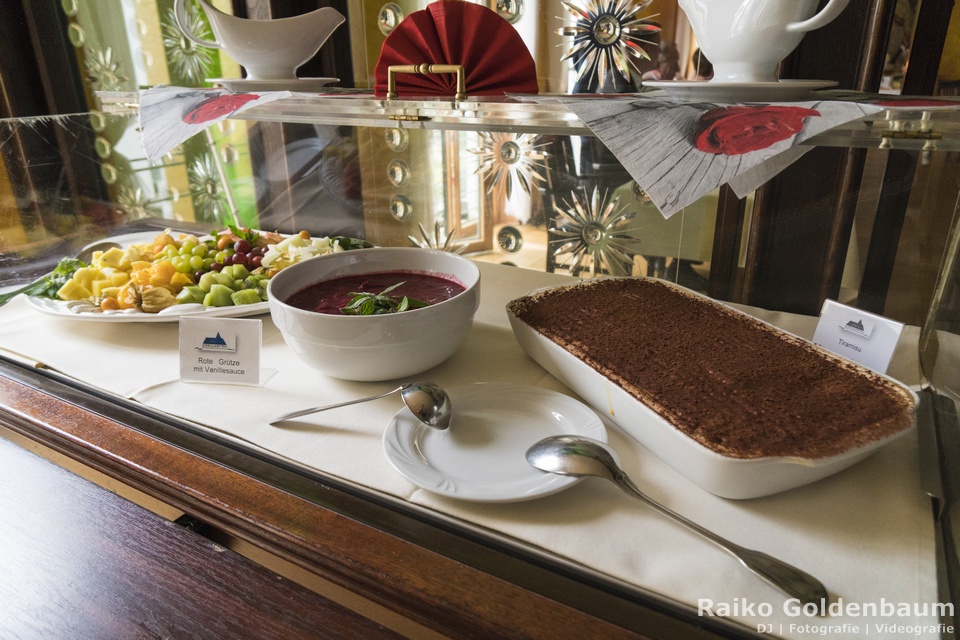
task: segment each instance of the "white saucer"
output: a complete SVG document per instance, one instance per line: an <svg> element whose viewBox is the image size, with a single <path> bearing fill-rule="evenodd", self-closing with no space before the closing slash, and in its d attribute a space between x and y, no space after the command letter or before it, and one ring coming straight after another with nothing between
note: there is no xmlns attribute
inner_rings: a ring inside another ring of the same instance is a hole
<svg viewBox="0 0 960 640"><path fill-rule="evenodd" d="M552 435L577 434L607 442L606 429L596 413L584 404L566 395L543 388L502 383L477 383L448 389L453 410L452 424L448 430L439 431L423 425L405 408L394 416L383 435L383 448L389 462L406 479L431 492L459 499L484 502L514 502L552 494L578 483L581 478L544 473L531 466L525 459L525 451L539 440Z"/></svg>
<svg viewBox="0 0 960 640"><path fill-rule="evenodd" d="M838 82L815 80L783 80L775 82L738 83L725 83L713 81L643 81L642 86L661 89L671 98L689 102L719 102L728 103L751 102L786 102L803 100L813 91L836 86Z"/></svg>
<svg viewBox="0 0 960 640"><path fill-rule="evenodd" d="M305 78L274 80L262 80L215 78L211 78L206 81L231 91L239 92L248 91L280 91L313 92L320 91L325 86L339 82L339 78Z"/></svg>

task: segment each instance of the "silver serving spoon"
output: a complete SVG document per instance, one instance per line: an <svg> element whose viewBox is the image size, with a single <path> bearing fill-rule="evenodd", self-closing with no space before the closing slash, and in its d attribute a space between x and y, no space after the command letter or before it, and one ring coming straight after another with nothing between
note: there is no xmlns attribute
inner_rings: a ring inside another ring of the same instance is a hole
<svg viewBox="0 0 960 640"><path fill-rule="evenodd" d="M779 589L805 603L821 604L828 596L827 590L822 583L812 576L786 563L761 552L748 549L735 544L689 520L655 501L642 492L630 479L618 464L612 452L604 443L588 438L573 436L553 436L540 441L527 450L526 458L536 468L551 473L574 476L594 476L604 478L615 483L625 492L677 521L731 553L747 568Z"/></svg>
<svg viewBox="0 0 960 640"><path fill-rule="evenodd" d="M105 251L111 248L121 248L121 245L112 241L98 241L87 245L80 250L75 257L82 262L89 264L95 251ZM3 306L15 297L41 282L51 274L46 274L36 280L14 290L0 294L0 306Z"/></svg>
<svg viewBox="0 0 960 640"><path fill-rule="evenodd" d="M399 392L404 403L417 418L426 425L439 430L446 430L450 424L452 411L450 398L444 389L433 383L427 382L411 382L390 391L376 395L325 406L310 408L285 414L268 423L272 425L294 418L318 412L373 400L385 397L394 393Z"/></svg>

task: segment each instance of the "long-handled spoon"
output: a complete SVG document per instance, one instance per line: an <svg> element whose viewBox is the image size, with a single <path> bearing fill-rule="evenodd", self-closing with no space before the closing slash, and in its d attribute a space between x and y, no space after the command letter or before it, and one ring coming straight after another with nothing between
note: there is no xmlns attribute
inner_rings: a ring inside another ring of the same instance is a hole
<svg viewBox="0 0 960 640"><path fill-rule="evenodd" d="M731 553L747 568L779 589L805 603L821 604L828 596L827 590L822 583L812 576L782 561L763 553L739 546L706 529L656 502L641 491L630 479L618 464L611 451L605 444L592 439L575 436L554 436L542 440L528 449L525 457L536 468L551 473L574 476L594 476L604 478L615 483L625 492L677 521Z"/></svg>
<svg viewBox="0 0 960 640"><path fill-rule="evenodd" d="M434 383L426 382L411 382L403 385L388 392L325 406L309 408L285 414L271 421L272 425L294 418L318 412L382 398L400 391L404 403L419 420L430 427L443 431L449 427L452 411L449 396L443 389Z"/></svg>
<svg viewBox="0 0 960 640"><path fill-rule="evenodd" d="M122 247L118 243L110 241L99 241L90 244L81 249L76 256L76 259L86 263L91 262L94 251L105 251L111 248L118 248ZM18 295L27 291L43 281L50 274L48 274L28 284L13 290L0 294L0 306L4 305Z"/></svg>

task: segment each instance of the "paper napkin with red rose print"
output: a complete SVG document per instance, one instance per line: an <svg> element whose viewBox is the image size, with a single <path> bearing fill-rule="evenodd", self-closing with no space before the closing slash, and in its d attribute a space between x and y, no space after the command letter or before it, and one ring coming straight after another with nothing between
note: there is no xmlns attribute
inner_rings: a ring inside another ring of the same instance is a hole
<svg viewBox="0 0 960 640"><path fill-rule="evenodd" d="M740 197L744 197L781 171L812 147L799 145L810 138L833 128L881 111L883 107L874 104L846 101L822 100L792 103L734 105L705 103L681 103L637 96L600 100L571 97L561 99L610 150L667 218L724 184L729 184Z"/></svg>
<svg viewBox="0 0 960 640"><path fill-rule="evenodd" d="M279 91L259 93L235 93L219 89L195 89L167 86L160 86L140 92L139 121L143 146L149 160L156 163L164 155L194 135L229 117L252 107L290 96L290 91Z"/></svg>

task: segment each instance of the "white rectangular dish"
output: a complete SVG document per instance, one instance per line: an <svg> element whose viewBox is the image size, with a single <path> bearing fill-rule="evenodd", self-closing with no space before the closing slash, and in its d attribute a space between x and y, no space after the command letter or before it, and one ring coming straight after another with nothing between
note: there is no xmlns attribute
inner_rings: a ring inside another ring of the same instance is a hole
<svg viewBox="0 0 960 640"><path fill-rule="evenodd" d="M558 288L539 290L511 302L507 308L508 317L518 342L528 355L582 398L596 410L606 415L626 432L683 475L700 487L718 496L735 499L745 499L774 494L816 481L836 473L867 457L881 447L911 431L914 425L890 435L853 447L838 454L813 458L790 456L734 457L716 452L680 430L653 409L579 357L545 336L517 317L513 311L514 305ZM662 283L747 318L743 313L670 283ZM916 405L917 397L911 390L898 382L893 381ZM797 337L763 322L766 326L785 336ZM588 283L577 283L562 288L582 286ZM812 348L823 351L810 342Z"/></svg>

